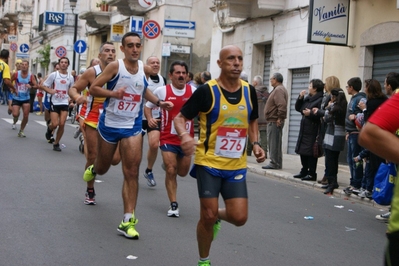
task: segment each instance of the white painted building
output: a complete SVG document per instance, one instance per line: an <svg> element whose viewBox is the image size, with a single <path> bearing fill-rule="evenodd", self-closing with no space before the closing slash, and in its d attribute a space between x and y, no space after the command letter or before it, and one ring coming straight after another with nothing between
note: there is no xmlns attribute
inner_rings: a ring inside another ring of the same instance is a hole
<svg viewBox="0 0 399 266"><path fill-rule="evenodd" d="M97 57L100 44L106 41L114 41L116 46L119 47L121 43L113 39L112 32L113 25L121 25L123 30L121 34L131 31L130 17L134 16L136 20L141 18L145 22L149 20L153 20L159 24L158 32L161 33L155 38L151 38L143 37L143 47L141 59L145 61L150 56L154 55L161 59L162 63L161 70L161 74L166 77L170 63L175 60L183 60L189 65L190 69L193 73L200 72L208 69L210 63L209 59L213 20L213 12L209 9L212 5L213 0L154 0L151 6L145 8L140 6L137 0L111 0L107 2L109 6L107 11L102 11L91 1L86 1L85 11L79 12L79 18L86 21L86 26L89 46L88 57L88 61L92 58ZM167 21L175 21L179 24L181 21L183 26L176 32ZM170 55L165 56L165 48L170 44ZM117 58L123 58L121 53L118 48ZM189 29L189 23L185 24L187 22L194 22Z"/></svg>
<svg viewBox="0 0 399 266"><path fill-rule="evenodd" d="M299 130L300 114L294 110L294 105L300 91L307 88L310 80L314 78L318 78L324 81L327 76L335 75L341 80L341 88L345 89L346 82L350 77L358 76L363 80L369 78L376 78L383 84L385 75L390 71L399 72L399 13L398 0L350 0L348 39L348 46L342 46L307 43L308 33L309 15L314 11L309 9L310 0L223 0L225 1L214 1L213 9L216 22L213 27L211 50L210 67L213 76L217 76L219 71L216 61L221 47L230 44L238 45L244 53L244 70L251 80L255 75L263 76L265 85L270 89L269 77L275 72L281 73L284 78L283 84L287 88L290 99L288 115L283 134L283 153L294 153L295 146Z"/></svg>

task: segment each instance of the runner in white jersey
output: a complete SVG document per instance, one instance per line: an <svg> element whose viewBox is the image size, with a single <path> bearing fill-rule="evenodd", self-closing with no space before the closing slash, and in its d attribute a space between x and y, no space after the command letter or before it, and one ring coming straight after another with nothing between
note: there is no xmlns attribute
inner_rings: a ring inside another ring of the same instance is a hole
<svg viewBox="0 0 399 266"><path fill-rule="evenodd" d="M138 191L138 179L139 167L142 155L142 145L143 139L141 134L142 126L143 100L145 99L159 106L168 110L173 107L173 103L163 101L157 98L147 87L146 73L148 73L148 67L144 70L144 65L139 59L142 47L140 36L136 33L128 32L122 38L120 49L124 54L126 58L110 63L94 81L89 90L91 95L95 97L105 97L107 98L104 104L104 111L100 117L98 125L99 136L98 143L98 153L94 165L88 166L82 178L87 182L95 178L96 174L103 175L109 170L113 156L119 141L122 164L122 170L124 177L122 192L123 203L124 207L124 217L117 230L128 238L139 239L139 233L134 229L138 221L135 217L134 213L136 206ZM107 83L107 90L102 89L105 83Z"/></svg>
<svg viewBox="0 0 399 266"><path fill-rule="evenodd" d="M143 122L142 129L143 127L143 132L147 132L148 140L147 163L147 167L144 173L144 176L147 180L147 185L151 187L156 186L156 182L153 175L152 169L157 157L159 144L160 134L160 129L159 125L160 119L160 108L156 106L151 109L152 113L153 120L154 126L150 127L149 122L144 115L142 124ZM146 64L151 67L151 72L148 79L148 86L147 88L154 92L156 88L161 87L166 85L166 79L158 73L160 69L160 60L155 56L151 56L147 59Z"/></svg>
<svg viewBox="0 0 399 266"><path fill-rule="evenodd" d="M94 97L89 93L86 95L80 94L92 84L96 77L100 75L107 65L115 60L116 54L115 45L111 42L105 42L100 46L98 58L100 63L99 64L89 68L82 74L74 85L69 91L70 97L78 104L83 106L82 108L83 116L79 121L81 124L81 128L84 138L84 151L86 158L85 169L94 163L96 156L97 158L98 144L98 133L97 128L99 117L103 110L103 105L106 98L100 97ZM94 188L95 179L91 179L87 184L84 203L87 205L96 205L95 196L96 194ZM120 156L119 149L116 149L113 160L111 164L116 166L120 161ZM104 86L103 90L106 90L106 86Z"/></svg>
<svg viewBox="0 0 399 266"><path fill-rule="evenodd" d="M68 92L74 83L73 76L68 73L67 71L69 64L69 59L65 57L59 58L59 71L56 71L50 74L44 82L40 89L44 90L51 95L50 102L50 117L51 121L47 129L46 136L47 140L50 140L53 130L57 129L56 137L53 143L53 150L57 151L61 151L59 143L64 131L65 124L68 112L69 102Z"/></svg>

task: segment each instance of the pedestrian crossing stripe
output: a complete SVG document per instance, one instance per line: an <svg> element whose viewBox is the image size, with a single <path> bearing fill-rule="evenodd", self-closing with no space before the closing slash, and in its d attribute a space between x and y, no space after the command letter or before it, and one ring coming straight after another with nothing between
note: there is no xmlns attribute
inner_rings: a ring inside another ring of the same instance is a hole
<svg viewBox="0 0 399 266"><path fill-rule="evenodd" d="M33 120L34 123L35 122L43 126L47 127L47 123L45 121ZM2 120L3 120L10 124L13 124L13 119L11 118L2 118ZM76 124L74 125L70 123L67 122L65 125L72 126L70 127L76 128L77 125ZM16 124L19 125L21 124L21 120L18 120ZM29 124L32 120L29 120L28 125Z"/></svg>

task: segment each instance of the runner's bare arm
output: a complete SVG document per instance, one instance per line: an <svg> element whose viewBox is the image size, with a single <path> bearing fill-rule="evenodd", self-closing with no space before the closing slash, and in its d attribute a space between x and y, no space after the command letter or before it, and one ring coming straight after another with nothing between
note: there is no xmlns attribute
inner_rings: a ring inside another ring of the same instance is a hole
<svg viewBox="0 0 399 266"><path fill-rule="evenodd" d="M85 96L80 94L85 88L94 81L95 77L95 72L94 68L89 68L83 73L77 81L69 90L69 95L77 104L81 104L85 102L86 101L86 97Z"/></svg>
<svg viewBox="0 0 399 266"><path fill-rule="evenodd" d="M115 61L108 64L100 75L94 79L93 83L91 85L89 90L90 94L96 97L111 97L115 98L122 99L124 92L127 88L119 88L115 90L107 90L103 89L104 84L105 84L110 80L117 75L119 67L119 65L118 61Z"/></svg>
<svg viewBox="0 0 399 266"><path fill-rule="evenodd" d="M158 99L158 97L154 95L152 91L148 89L147 89L144 96L145 99L158 106L163 109L170 110L172 109L174 105L173 103L169 101L165 101Z"/></svg>
<svg viewBox="0 0 399 266"><path fill-rule="evenodd" d="M183 151L183 152L186 156L190 156L194 154L196 144L194 138L186 131L186 127L185 126L187 121L190 121L179 112L177 116L173 119L175 128L181 141L180 145Z"/></svg>
<svg viewBox="0 0 399 266"><path fill-rule="evenodd" d="M50 94L55 94L55 90L44 85L48 79L49 79L51 74L49 75L44 79L43 80L41 84L39 85L39 89L43 90ZM53 82L52 80L51 84Z"/></svg>

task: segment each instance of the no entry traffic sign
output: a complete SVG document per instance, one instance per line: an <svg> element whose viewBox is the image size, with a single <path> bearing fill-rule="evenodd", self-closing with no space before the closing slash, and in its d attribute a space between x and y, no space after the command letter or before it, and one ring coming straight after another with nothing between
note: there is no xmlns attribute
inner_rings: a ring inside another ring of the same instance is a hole
<svg viewBox="0 0 399 266"><path fill-rule="evenodd" d="M143 25L142 31L144 36L149 39L153 39L157 38L160 34L161 30L160 26L156 21L152 20L147 20Z"/></svg>

